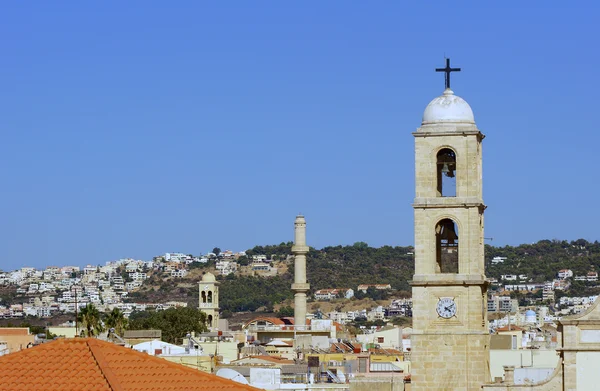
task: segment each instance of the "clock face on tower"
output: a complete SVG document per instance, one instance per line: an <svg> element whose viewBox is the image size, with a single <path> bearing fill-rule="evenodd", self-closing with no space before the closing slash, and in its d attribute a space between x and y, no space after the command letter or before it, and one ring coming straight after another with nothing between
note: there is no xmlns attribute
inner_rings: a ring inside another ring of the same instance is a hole
<svg viewBox="0 0 600 391"><path fill-rule="evenodd" d="M208 284L207 286L206 284L204 287L204 290L208 290L209 288Z"/></svg>
<svg viewBox="0 0 600 391"><path fill-rule="evenodd" d="M455 302L453 298L440 298L437 304L436 309L438 315L444 319L448 319L456 315L457 307Z"/></svg>

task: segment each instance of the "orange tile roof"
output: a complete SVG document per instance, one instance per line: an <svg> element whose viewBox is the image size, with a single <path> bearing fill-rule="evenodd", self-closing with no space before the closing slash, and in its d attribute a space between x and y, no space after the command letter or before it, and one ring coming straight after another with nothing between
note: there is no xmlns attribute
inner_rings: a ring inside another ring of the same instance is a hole
<svg viewBox="0 0 600 391"><path fill-rule="evenodd" d="M370 348L369 347L368 352L372 354L383 355L398 355L403 354L403 352L396 349Z"/></svg>
<svg viewBox="0 0 600 391"><path fill-rule="evenodd" d="M10 336L17 335L29 335L29 328L12 328L9 327L5 328L0 328L0 335L5 336L12 335Z"/></svg>
<svg viewBox="0 0 600 391"><path fill-rule="evenodd" d="M517 331L524 331L524 329L520 327L514 325L510 325L510 330L508 326L501 327L497 329L497 332Z"/></svg>
<svg viewBox="0 0 600 391"><path fill-rule="evenodd" d="M21 391L30 390L63 391L103 390L110 391L149 391L153 390L170 391L259 391L256 388L206 373L110 343L91 338L77 338L73 339L61 339L0 357L0 388L4 391Z"/></svg>
<svg viewBox="0 0 600 391"><path fill-rule="evenodd" d="M278 318L272 317L260 317L250 320L243 326L246 327L249 325L254 322L260 321L264 321L269 322L275 325L285 325L284 321Z"/></svg>

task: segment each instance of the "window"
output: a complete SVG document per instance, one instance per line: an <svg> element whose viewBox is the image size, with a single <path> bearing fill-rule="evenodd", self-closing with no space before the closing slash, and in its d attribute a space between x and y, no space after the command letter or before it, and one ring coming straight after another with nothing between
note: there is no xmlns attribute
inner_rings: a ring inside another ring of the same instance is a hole
<svg viewBox="0 0 600 391"><path fill-rule="evenodd" d="M377 340L378 343L384 343L384 337L378 337Z"/></svg>
<svg viewBox="0 0 600 391"><path fill-rule="evenodd" d="M516 335L512 335L512 350L517 349L517 337Z"/></svg>
<svg viewBox="0 0 600 391"><path fill-rule="evenodd" d="M448 148L444 148L439 151L437 155L437 194L441 197L456 197L456 156L454 151Z"/></svg>
<svg viewBox="0 0 600 391"><path fill-rule="evenodd" d="M459 257L458 238L458 226L452 219L442 219L436 226L435 232L436 234L436 273L459 273L458 261Z"/></svg>
<svg viewBox="0 0 600 391"><path fill-rule="evenodd" d="M206 293L207 292L203 291L201 293L201 298L203 303L206 303L207 302Z"/></svg>
<svg viewBox="0 0 600 391"><path fill-rule="evenodd" d="M212 293L210 290L208 293L208 300L207 298L208 303L212 303L213 295L212 297Z"/></svg>

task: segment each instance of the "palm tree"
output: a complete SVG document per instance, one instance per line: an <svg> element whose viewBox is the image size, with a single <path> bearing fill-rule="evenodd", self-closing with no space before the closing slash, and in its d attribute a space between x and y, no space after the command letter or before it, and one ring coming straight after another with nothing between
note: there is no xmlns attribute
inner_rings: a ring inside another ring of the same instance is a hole
<svg viewBox="0 0 600 391"><path fill-rule="evenodd" d="M127 326L128 321L125 317L123 313L120 309L115 307L107 316L105 320L106 326L109 328L113 328L117 335L122 336L124 330Z"/></svg>
<svg viewBox="0 0 600 391"><path fill-rule="evenodd" d="M97 308L93 304L89 303L79 312L77 320L81 325L86 337L92 337L98 334L103 331L103 326L100 318L100 314Z"/></svg>

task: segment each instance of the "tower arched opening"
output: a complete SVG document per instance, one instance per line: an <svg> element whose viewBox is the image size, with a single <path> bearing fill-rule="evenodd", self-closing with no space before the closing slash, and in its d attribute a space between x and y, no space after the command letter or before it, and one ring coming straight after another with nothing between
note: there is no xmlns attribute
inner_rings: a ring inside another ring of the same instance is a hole
<svg viewBox="0 0 600 391"><path fill-rule="evenodd" d="M213 298L212 291L209 291L208 294L207 301L208 303L212 303L213 302Z"/></svg>
<svg viewBox="0 0 600 391"><path fill-rule="evenodd" d="M437 154L436 158L437 180L437 195L441 197L456 197L456 154L451 148L442 148Z"/></svg>
<svg viewBox="0 0 600 391"><path fill-rule="evenodd" d="M436 241L436 273L459 273L459 248L458 225L452 219L446 218L439 221L435 227Z"/></svg>
<svg viewBox="0 0 600 391"><path fill-rule="evenodd" d="M204 291L201 292L201 297L202 303L206 303L207 301L206 292Z"/></svg>

